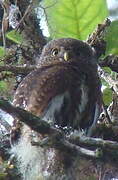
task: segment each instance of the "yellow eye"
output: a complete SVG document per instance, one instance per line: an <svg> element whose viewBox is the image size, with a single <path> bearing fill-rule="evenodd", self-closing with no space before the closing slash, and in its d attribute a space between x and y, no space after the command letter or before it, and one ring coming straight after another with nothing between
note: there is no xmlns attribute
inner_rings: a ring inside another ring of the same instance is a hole
<svg viewBox="0 0 118 180"><path fill-rule="evenodd" d="M52 50L52 55L55 56L58 54L58 49L56 48Z"/></svg>

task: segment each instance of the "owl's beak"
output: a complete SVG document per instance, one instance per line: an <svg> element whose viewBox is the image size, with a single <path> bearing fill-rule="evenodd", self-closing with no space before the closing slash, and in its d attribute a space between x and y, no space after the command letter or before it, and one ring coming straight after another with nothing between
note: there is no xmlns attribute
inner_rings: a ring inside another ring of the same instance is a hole
<svg viewBox="0 0 118 180"><path fill-rule="evenodd" d="M67 61L69 60L69 56L68 52L65 52L64 55L64 60Z"/></svg>

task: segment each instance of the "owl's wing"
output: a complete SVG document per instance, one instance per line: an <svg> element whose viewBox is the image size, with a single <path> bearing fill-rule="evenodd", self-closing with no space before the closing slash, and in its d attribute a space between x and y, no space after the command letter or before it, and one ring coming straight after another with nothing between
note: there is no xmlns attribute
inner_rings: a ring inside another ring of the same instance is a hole
<svg viewBox="0 0 118 180"><path fill-rule="evenodd" d="M33 113L41 115L40 114L51 100L56 96L64 93L69 90L71 90L71 91L78 86L82 78L79 76L82 76L81 73L77 74L76 71L76 69L74 69L70 66L60 65L58 63L57 67L56 65L48 66L42 68L36 69L37 70L31 72L28 76L26 76L20 84L15 94L13 104L16 106L22 107L33 112L33 108L34 110L36 107L36 112L35 112ZM78 85L75 84L78 83ZM38 110L39 113L37 113Z"/></svg>
<svg viewBox="0 0 118 180"><path fill-rule="evenodd" d="M78 129L79 125L83 128L89 126L93 121L93 113L96 105L98 94L99 82L92 72L86 71L85 66L80 67L79 72L77 67L70 65L61 63L61 64L49 66L42 68L37 69L29 74L21 83L18 88L15 95L14 101L14 105L22 107L27 110L37 115L43 115L47 118L50 117L59 124L63 126L69 125L73 127Z"/></svg>

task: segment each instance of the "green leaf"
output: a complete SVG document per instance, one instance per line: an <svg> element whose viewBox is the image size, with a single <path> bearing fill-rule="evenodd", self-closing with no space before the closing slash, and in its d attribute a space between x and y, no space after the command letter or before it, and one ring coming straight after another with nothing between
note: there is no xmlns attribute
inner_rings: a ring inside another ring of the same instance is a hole
<svg viewBox="0 0 118 180"><path fill-rule="evenodd" d="M18 44L21 44L23 42L23 38L22 38L21 34L14 30L11 31L6 34L6 36L7 38Z"/></svg>
<svg viewBox="0 0 118 180"><path fill-rule="evenodd" d="M108 67L103 67L104 71L110 74L111 74L112 70Z"/></svg>
<svg viewBox="0 0 118 180"><path fill-rule="evenodd" d="M5 54L4 47L1 47L0 45L0 57L3 57Z"/></svg>
<svg viewBox="0 0 118 180"><path fill-rule="evenodd" d="M102 85L108 88L110 88L109 84L105 81L106 80L101 79Z"/></svg>
<svg viewBox="0 0 118 180"><path fill-rule="evenodd" d="M107 47L106 54L114 54L118 55L118 19L117 21L113 21L107 31L106 34L105 40L107 41Z"/></svg>
<svg viewBox="0 0 118 180"><path fill-rule="evenodd" d="M105 105L109 106L112 101L112 90L108 88L106 88L103 92L103 100L105 104Z"/></svg>
<svg viewBox="0 0 118 180"><path fill-rule="evenodd" d="M46 15L48 22L48 27L52 38L69 37L78 38L82 40L87 38L87 37L95 28L97 24L102 22L108 14L108 10L107 8L106 1L104 0L56 0L44 0L42 5L45 9L47 16Z"/></svg>
<svg viewBox="0 0 118 180"><path fill-rule="evenodd" d="M117 75L117 73L113 71L108 67L103 67L104 71L110 74L110 77L111 75L113 79L116 79Z"/></svg>

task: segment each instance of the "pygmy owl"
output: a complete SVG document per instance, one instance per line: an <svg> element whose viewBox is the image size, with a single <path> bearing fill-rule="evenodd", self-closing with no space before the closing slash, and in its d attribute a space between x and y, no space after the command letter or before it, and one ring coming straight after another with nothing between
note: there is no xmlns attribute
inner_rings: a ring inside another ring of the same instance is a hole
<svg viewBox="0 0 118 180"><path fill-rule="evenodd" d="M29 111L47 121L53 125L56 125L64 130L72 129L77 130L84 129L88 133L91 128L95 124L100 112L100 83L99 78L97 72L97 67L95 51L86 43L75 39L67 38L50 41L45 47L42 52L39 62L39 68L33 71L27 76L23 80L19 86L16 92L14 99L14 105L21 107ZM61 175L59 174L60 179L65 179L66 175L65 173L64 166L69 163L67 172L71 172L72 159L70 160L71 156L62 152L58 151L53 148L42 149L42 148L38 146L36 147L31 145L32 137L36 139L40 140L40 135L30 129L27 125L23 124L22 128L20 128L21 134L19 141L13 146L13 151L16 156L19 163L18 170L19 168L22 175L22 180L35 180L41 175L42 179L58 179L54 175L61 171ZM16 138L13 137L13 140L16 140ZM63 163L60 165L61 161Z"/></svg>
<svg viewBox="0 0 118 180"><path fill-rule="evenodd" d="M97 119L99 115L100 109L100 91L101 87L99 78L97 72L97 66L95 52L87 43L82 41L70 38L63 38L61 39L53 40L48 43L44 48L41 55L39 62L39 68L33 71L27 76L23 80L19 86L16 92L14 99L14 105L21 107L31 112L36 115L49 122L60 127L70 127L74 129L86 129L92 125Z"/></svg>

